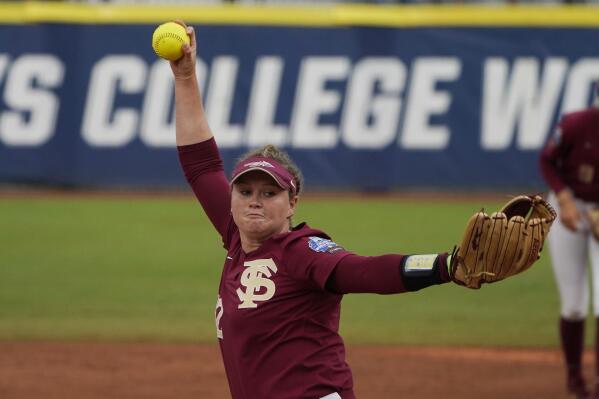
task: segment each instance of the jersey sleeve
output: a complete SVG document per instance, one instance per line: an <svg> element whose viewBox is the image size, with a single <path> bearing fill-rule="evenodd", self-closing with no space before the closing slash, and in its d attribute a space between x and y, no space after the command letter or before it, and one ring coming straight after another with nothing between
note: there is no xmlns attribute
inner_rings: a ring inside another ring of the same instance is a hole
<svg viewBox="0 0 599 399"><path fill-rule="evenodd" d="M318 289L325 290L328 279L338 263L344 258L352 254L332 241L321 237L313 236L309 237L305 236L298 239L289 244L286 249L284 255L287 268L287 273L292 277L313 286Z"/></svg>
<svg viewBox="0 0 599 399"><path fill-rule="evenodd" d="M360 293L393 294L418 290L429 286L447 283L450 279L447 268L447 253L439 254L415 255L388 254L376 256L362 256L346 251L331 240L315 236L301 238L295 242L284 255L288 258L287 265L287 271L293 278L309 282L319 289L338 294Z"/></svg>
<svg viewBox="0 0 599 399"><path fill-rule="evenodd" d="M549 139L543 148L540 155L539 162L540 171L544 179L552 191L558 193L567 186L560 172L560 165L567 156L570 149L570 144L571 138L576 129L575 118L565 116L560 122L556 128L554 133Z"/></svg>
<svg viewBox="0 0 599 399"><path fill-rule="evenodd" d="M224 172L223 163L214 139L215 138L202 142L178 147L179 160L187 181L211 222L221 236L226 249L232 235L233 224L230 209L231 197L229 185Z"/></svg>

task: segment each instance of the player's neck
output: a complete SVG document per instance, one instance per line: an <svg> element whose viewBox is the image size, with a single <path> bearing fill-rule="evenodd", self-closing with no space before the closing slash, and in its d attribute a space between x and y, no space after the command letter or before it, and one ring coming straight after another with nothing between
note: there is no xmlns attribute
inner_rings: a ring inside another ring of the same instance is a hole
<svg viewBox="0 0 599 399"><path fill-rule="evenodd" d="M265 240L258 240L246 238L245 240L243 236L241 236L241 245L243 250L246 254L255 250L259 248Z"/></svg>

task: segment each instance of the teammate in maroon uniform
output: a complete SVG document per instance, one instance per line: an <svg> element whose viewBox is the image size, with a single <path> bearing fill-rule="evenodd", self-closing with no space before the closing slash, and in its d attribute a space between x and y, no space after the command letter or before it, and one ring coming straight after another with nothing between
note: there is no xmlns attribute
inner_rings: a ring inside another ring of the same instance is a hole
<svg viewBox="0 0 599 399"><path fill-rule="evenodd" d="M344 293L363 292L387 294L414 290L450 281L447 269L447 253L408 257L394 254L371 257L360 256L343 249L321 231L313 229L303 223L293 227L291 221L303 186L300 172L284 153L273 146L267 146L244 157L236 166L230 184L226 179L217 147L205 117L195 73L196 40L193 28L187 27L192 44L184 47L184 58L170 64L175 78L176 136L181 165L188 181L210 220L221 236L227 252L219 288L215 315L217 333L231 393L233 399L299 399L304 398L355 399L351 371L345 360L344 343L338 333L341 297Z"/></svg>
<svg viewBox="0 0 599 399"><path fill-rule="evenodd" d="M589 209L599 206L599 108L593 107L582 111L566 114L561 120L554 135L549 140L543 149L540 158L540 167L543 175L550 188L549 201L558 212L559 217L554 224L548 238L554 271L560 295L561 310L559 327L563 352L567 370L567 390L580 398L594 397L599 399L599 242L593 238L590 229L590 222L587 216ZM593 269L593 308L596 319L597 331L595 346L596 354L596 378L594 395L590 396L584 380L581 365L581 358L584 346L584 323L587 313L589 299L588 266L589 258ZM596 104L599 105L599 91Z"/></svg>

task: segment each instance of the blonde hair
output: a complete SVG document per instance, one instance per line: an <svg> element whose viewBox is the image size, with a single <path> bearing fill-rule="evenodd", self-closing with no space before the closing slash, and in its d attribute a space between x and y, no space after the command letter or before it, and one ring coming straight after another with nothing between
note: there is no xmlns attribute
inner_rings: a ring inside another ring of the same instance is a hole
<svg viewBox="0 0 599 399"><path fill-rule="evenodd" d="M303 176L299 168L291 159L288 153L271 144L269 144L258 149L252 150L242 155L238 160L241 161L251 157L263 157L275 160L291 173L294 179L297 188L296 192L297 196L304 188L304 183Z"/></svg>

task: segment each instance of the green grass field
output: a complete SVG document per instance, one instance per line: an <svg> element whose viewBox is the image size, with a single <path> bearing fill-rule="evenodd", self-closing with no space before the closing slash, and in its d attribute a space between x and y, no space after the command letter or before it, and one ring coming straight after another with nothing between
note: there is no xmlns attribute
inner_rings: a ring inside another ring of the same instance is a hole
<svg viewBox="0 0 599 399"><path fill-rule="evenodd" d="M225 254L219 239L194 199L190 196L182 198L129 199L123 198L0 198L0 340L73 340L215 342L214 309L220 272ZM364 294L346 296L343 301L341 328L346 341L356 343L423 345L451 345L552 347L558 344L556 327L558 299L546 250L541 261L523 275L474 291L451 284L426 289L416 293L388 296ZM296 223L305 219L311 226L323 229L343 246L359 254L370 255L389 253L424 253L449 251L459 239L467 218L482 206L490 210L498 209L500 203L401 201L382 199L308 199L301 201Z"/></svg>

